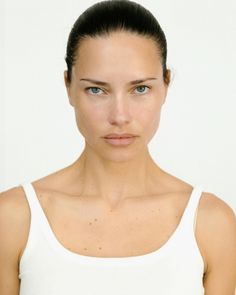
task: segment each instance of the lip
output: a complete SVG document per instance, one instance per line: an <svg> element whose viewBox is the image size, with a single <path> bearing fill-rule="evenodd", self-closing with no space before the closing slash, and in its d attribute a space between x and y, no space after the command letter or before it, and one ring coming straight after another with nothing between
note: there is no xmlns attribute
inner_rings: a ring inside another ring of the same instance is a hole
<svg viewBox="0 0 236 295"><path fill-rule="evenodd" d="M131 137L114 138L108 138L104 137L105 141L111 145L114 146L126 146L131 144L136 140L136 136L133 136Z"/></svg>
<svg viewBox="0 0 236 295"><path fill-rule="evenodd" d="M135 137L135 135L126 133L121 134L115 133L111 133L113 134L109 134L104 137L104 138L109 139L119 139L130 138Z"/></svg>

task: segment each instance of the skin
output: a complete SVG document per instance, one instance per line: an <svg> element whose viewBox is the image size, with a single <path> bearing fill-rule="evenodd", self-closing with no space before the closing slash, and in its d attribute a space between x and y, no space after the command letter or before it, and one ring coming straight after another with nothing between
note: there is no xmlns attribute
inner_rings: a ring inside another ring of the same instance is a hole
<svg viewBox="0 0 236 295"><path fill-rule="evenodd" d="M127 32L116 32L109 36L84 40L79 49L76 63L73 68L71 84L67 79L67 72L64 73L65 83L70 103L74 109L78 128L85 140L85 147L79 158L72 164L41 179L32 182L41 205L57 238L63 246L73 252L88 256L119 257L141 255L157 250L166 243L178 225L193 188L187 183L162 170L151 158L147 146L157 131L159 126L162 107L165 101L168 89L168 83L164 83L160 57L153 41ZM204 261L204 270L203 283L206 295L234 295L236 279L236 220L233 210L222 200L211 193L203 192L199 202L196 229L196 240ZM0 194L0 295L18 295L20 287L19 275L19 263L28 239L30 224L30 210L23 190L20 185ZM137 138L131 145L124 147L112 147L101 138L107 134L117 132L137 134ZM106 86L79 81L83 78L90 78L110 83ZM130 86L128 82L152 76L157 79ZM100 87L93 89L85 90L86 87ZM141 87L143 85L149 86L151 90Z"/></svg>
<svg viewBox="0 0 236 295"><path fill-rule="evenodd" d="M80 46L77 60L72 72L72 82L68 84L66 71L65 73L65 82L70 103L74 108L77 125L86 142L83 154L75 164L75 168L81 173L79 178L83 178L82 189L82 195L95 195L102 199L109 208L116 208L124 199L144 195L150 195L156 190L163 173L156 163L152 160L147 146L158 129L162 107L166 98L168 86L164 81L160 56L157 51L157 45L151 40L143 41L143 37L125 32L115 32L108 38L102 37L86 39ZM124 147L114 147L107 143L102 137L110 133L129 133L137 135L136 141L131 145ZM108 85L104 86L85 81L79 79L91 79L108 82ZM149 77L156 78L132 86L129 81L140 80ZM86 87L100 87L87 90Z"/></svg>

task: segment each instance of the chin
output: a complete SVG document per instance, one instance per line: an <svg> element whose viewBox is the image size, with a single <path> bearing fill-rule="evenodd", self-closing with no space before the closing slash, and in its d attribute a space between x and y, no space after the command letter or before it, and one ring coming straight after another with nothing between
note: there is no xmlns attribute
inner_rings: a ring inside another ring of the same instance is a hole
<svg viewBox="0 0 236 295"><path fill-rule="evenodd" d="M128 147L122 148L105 148L101 149L98 153L102 158L112 162L123 163L121 162L126 162L134 160L139 157L141 153L145 153L146 152L146 148L145 150L137 148L137 146L133 147L135 148Z"/></svg>

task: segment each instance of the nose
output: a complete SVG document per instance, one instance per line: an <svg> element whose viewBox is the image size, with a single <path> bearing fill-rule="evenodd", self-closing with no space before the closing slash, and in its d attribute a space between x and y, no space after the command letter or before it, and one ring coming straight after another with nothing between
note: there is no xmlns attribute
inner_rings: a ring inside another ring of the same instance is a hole
<svg viewBox="0 0 236 295"><path fill-rule="evenodd" d="M109 120L110 124L115 125L121 126L125 124L127 124L131 121L131 117L128 99L123 96L115 96L111 103L109 115Z"/></svg>

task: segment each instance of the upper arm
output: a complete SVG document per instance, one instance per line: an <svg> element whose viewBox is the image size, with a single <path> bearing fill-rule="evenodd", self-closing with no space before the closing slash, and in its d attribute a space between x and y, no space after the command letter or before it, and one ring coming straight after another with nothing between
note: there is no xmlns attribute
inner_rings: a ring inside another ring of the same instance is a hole
<svg viewBox="0 0 236 295"><path fill-rule="evenodd" d="M22 192L20 188L14 188L0 194L0 295L18 295L19 293L20 281L18 277L19 272L18 267L18 262L22 237L23 228L21 227L24 220L22 220L22 207L20 203L19 195L20 193L22 197Z"/></svg>
<svg viewBox="0 0 236 295"><path fill-rule="evenodd" d="M205 295L235 295L236 279L236 218L234 212L230 206L222 200L214 195L207 193L204 226L203 232L204 238L204 247L206 251L207 265L207 270L204 276L204 281Z"/></svg>

